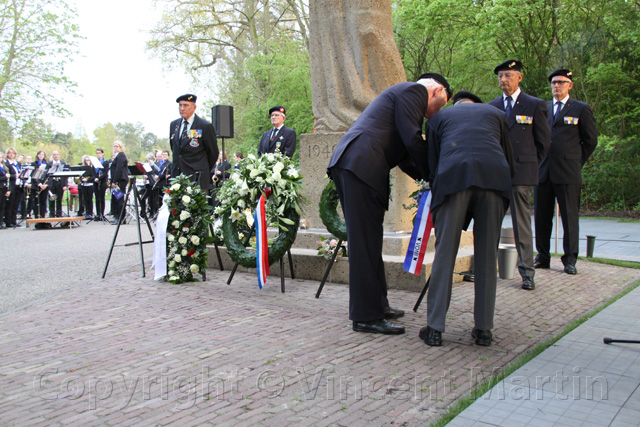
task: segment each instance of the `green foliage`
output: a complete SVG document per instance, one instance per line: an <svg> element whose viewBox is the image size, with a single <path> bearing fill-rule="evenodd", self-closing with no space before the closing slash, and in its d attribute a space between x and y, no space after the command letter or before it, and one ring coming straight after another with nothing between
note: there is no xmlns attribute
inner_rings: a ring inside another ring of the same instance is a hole
<svg viewBox="0 0 640 427"><path fill-rule="evenodd" d="M589 209L626 210L624 211L640 210L640 142L637 138L621 139L617 137L600 136L597 148L583 169L583 181L582 202L583 206Z"/></svg>
<svg viewBox="0 0 640 427"><path fill-rule="evenodd" d="M66 91L72 91L76 85L64 75L65 66L77 53L78 27L75 22L76 12L63 0L0 0L0 81L0 115L6 119L12 128L16 129L45 113L61 116L69 114L62 104L61 95Z"/></svg>

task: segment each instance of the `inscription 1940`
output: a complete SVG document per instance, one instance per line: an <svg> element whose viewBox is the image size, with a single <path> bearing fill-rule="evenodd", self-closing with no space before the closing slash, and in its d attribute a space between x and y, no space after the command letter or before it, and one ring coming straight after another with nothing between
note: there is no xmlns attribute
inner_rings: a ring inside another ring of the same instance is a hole
<svg viewBox="0 0 640 427"><path fill-rule="evenodd" d="M326 144L308 144L308 158L317 158L321 157L329 160L335 148L335 144L330 147Z"/></svg>

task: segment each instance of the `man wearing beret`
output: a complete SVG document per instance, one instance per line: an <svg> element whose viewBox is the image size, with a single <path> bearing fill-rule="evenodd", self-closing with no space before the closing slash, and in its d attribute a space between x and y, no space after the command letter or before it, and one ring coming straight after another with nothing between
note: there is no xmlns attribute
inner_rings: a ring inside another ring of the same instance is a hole
<svg viewBox="0 0 640 427"><path fill-rule="evenodd" d="M398 166L413 178L428 179L427 146L422 136L423 120L432 116L446 104L452 94L449 85L444 76L434 73L426 73L421 76L417 83L403 82L389 87L371 102L337 144L329 163L327 171L330 178L334 181L346 221L349 246L349 317L353 322L353 331L387 334L401 334L405 332L404 327L393 324L385 320L400 318L405 312L390 307L387 297L387 286L382 255L384 213L388 209L389 193L389 174L391 169Z"/></svg>
<svg viewBox="0 0 640 427"><path fill-rule="evenodd" d="M296 133L293 129L287 128L284 124L286 117L286 111L284 107L280 106L274 106L269 111L271 121L273 128L263 133L259 145L258 154L272 153L277 150L283 153L287 156L291 158L295 152L296 144Z"/></svg>
<svg viewBox="0 0 640 427"><path fill-rule="evenodd" d="M496 274L497 249L502 222L509 203L513 170L513 161L506 116L491 105L483 105L479 97L467 91L460 91L453 96L454 105L435 114L427 123L428 157L432 195L431 210L436 236L436 249L427 297L427 326L421 329L419 336L428 346L441 346L447 312L450 304L453 272L462 230L467 228L473 218L475 291L473 337L478 345L487 346L491 345L497 281Z"/></svg>
<svg viewBox="0 0 640 427"><path fill-rule="evenodd" d="M182 173L190 177L191 181L195 181L195 172L199 173L199 185L207 194L210 187L211 177L209 172L214 165L218 156L218 147L214 129L211 123L195 114L197 96L192 94L186 94L175 99L179 106L179 113L181 118L171 122L170 129L170 144L173 154L173 161L171 177L175 177Z"/></svg>
<svg viewBox="0 0 640 427"><path fill-rule="evenodd" d="M534 279L535 273L533 257L533 239L531 225L531 205L530 200L533 187L538 184L538 166L545 156L550 144L550 128L547 119L547 104L542 100L526 94L519 88L519 84L523 77L521 61L512 59L499 64L493 71L498 77L499 85L504 94L488 103L505 112L508 118L509 134L515 165L515 174L512 180L512 189L510 207L516 246L519 256L518 270L523 280L522 288L526 290L533 290L535 286Z"/></svg>
<svg viewBox="0 0 640 427"><path fill-rule="evenodd" d="M535 268L550 268L550 242L555 201L557 199L563 226L563 246L564 254L561 259L564 265L564 271L569 274L577 274L576 263L579 247L579 213L581 186L581 169L597 146L597 132L593 114L588 104L572 99L569 95L569 90L573 87L571 70L565 69L557 69L549 75L553 97L553 101L548 101L548 121L551 126L551 144L547 155L542 162L539 169L539 183L535 192L535 210L536 246L538 253L534 264Z"/></svg>

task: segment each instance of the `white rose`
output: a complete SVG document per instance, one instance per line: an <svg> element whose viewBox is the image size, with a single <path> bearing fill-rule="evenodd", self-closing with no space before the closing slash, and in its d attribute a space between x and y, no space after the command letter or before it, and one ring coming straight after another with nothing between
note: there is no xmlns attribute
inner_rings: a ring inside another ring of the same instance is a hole
<svg viewBox="0 0 640 427"><path fill-rule="evenodd" d="M175 266L175 262L174 261L170 261L168 264L170 268L173 268Z"/></svg>
<svg viewBox="0 0 640 427"><path fill-rule="evenodd" d="M289 177L293 178L297 178L299 175L298 170L293 167L291 167L288 169L288 173Z"/></svg>
<svg viewBox="0 0 640 427"><path fill-rule="evenodd" d="M256 156L254 154L250 154L246 157L251 160L256 160Z"/></svg>
<svg viewBox="0 0 640 427"><path fill-rule="evenodd" d="M284 164L281 162L277 162L273 167L272 169L274 173L278 173L281 172L284 168Z"/></svg>
<svg viewBox="0 0 640 427"><path fill-rule="evenodd" d="M182 256L187 256L188 252L186 249L183 249L181 252Z"/></svg>
<svg viewBox="0 0 640 427"><path fill-rule="evenodd" d="M193 190L192 191L192 187L187 187L186 191L188 194L192 194Z"/></svg>
<svg viewBox="0 0 640 427"><path fill-rule="evenodd" d="M176 276L170 276L169 279L171 281L177 281L179 278Z"/></svg>
<svg viewBox="0 0 640 427"><path fill-rule="evenodd" d="M281 180L277 182L277 185L281 188L285 188L287 184L288 183L284 180Z"/></svg>
<svg viewBox="0 0 640 427"><path fill-rule="evenodd" d="M182 198L182 202L185 204L189 204L191 201L191 200L190 196L186 195L185 194Z"/></svg>
<svg viewBox="0 0 640 427"><path fill-rule="evenodd" d="M244 200L240 199L239 201L238 199L237 206L242 209L243 207L244 209L246 205Z"/></svg>
<svg viewBox="0 0 640 427"><path fill-rule="evenodd" d="M173 275L174 275L175 271L173 270L169 270L168 273L170 276Z"/></svg>
<svg viewBox="0 0 640 427"><path fill-rule="evenodd" d="M175 261L177 262L181 262L182 260L182 259L180 254L176 254L174 258Z"/></svg>
<svg viewBox="0 0 640 427"><path fill-rule="evenodd" d="M171 190L174 191L176 191L180 189L180 184L176 183L171 186Z"/></svg>
<svg viewBox="0 0 640 427"><path fill-rule="evenodd" d="M169 234L167 237L167 239L171 242L173 242L175 240L175 236L173 234Z"/></svg>
<svg viewBox="0 0 640 427"><path fill-rule="evenodd" d="M183 236L181 236L180 238L179 236L178 243L181 243L179 244L183 245L187 243L187 238Z"/></svg>
<svg viewBox="0 0 640 427"><path fill-rule="evenodd" d="M178 220L174 220L172 223L172 226L177 229L178 228L180 227L180 224Z"/></svg>
<svg viewBox="0 0 640 427"><path fill-rule="evenodd" d="M191 214L187 211L182 211L180 214L180 220L185 220L191 217Z"/></svg>
<svg viewBox="0 0 640 427"><path fill-rule="evenodd" d="M200 241L200 239L197 235L193 235L192 237L191 235L191 242L195 245L199 245Z"/></svg>
<svg viewBox="0 0 640 427"><path fill-rule="evenodd" d="M200 269L198 265L194 264L193 263L190 267L190 271L193 273L195 273L199 272Z"/></svg>
<svg viewBox="0 0 640 427"><path fill-rule="evenodd" d="M184 227L183 226L182 231L187 232L189 231L189 228L188 227Z"/></svg>
<svg viewBox="0 0 640 427"><path fill-rule="evenodd" d="M281 176L280 172L274 172L272 176L272 179L276 181L277 181L281 180L282 176Z"/></svg>
<svg viewBox="0 0 640 427"><path fill-rule="evenodd" d="M260 174L260 170L258 169L253 169L252 171L251 169L250 176L252 178L254 178Z"/></svg>

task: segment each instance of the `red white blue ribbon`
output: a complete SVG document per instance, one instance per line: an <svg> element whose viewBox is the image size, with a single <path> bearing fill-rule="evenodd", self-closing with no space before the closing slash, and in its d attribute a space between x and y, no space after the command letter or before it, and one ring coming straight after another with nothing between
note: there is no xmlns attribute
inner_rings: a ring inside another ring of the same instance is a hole
<svg viewBox="0 0 640 427"><path fill-rule="evenodd" d="M429 238L433 225L430 211L430 207L432 196L431 191L427 190L421 197L415 219L414 226L403 266L404 270L415 275L420 275Z"/></svg>
<svg viewBox="0 0 640 427"><path fill-rule="evenodd" d="M256 256L256 263L258 279L258 283L260 290L266 285L266 276L269 275L269 252L267 234L267 228L265 210L266 198L271 194L271 190L269 188L265 188L265 194L261 195L254 214L254 220L256 235L256 247L257 251Z"/></svg>

